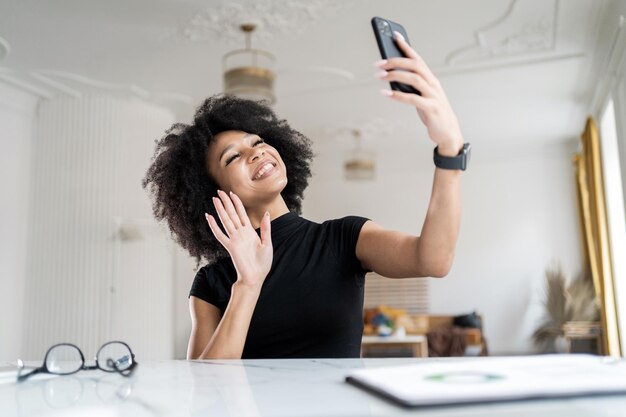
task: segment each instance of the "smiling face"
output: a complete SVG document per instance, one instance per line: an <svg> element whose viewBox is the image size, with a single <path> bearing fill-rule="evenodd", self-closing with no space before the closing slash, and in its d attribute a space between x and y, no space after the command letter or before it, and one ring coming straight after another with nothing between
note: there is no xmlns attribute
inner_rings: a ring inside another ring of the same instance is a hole
<svg viewBox="0 0 626 417"><path fill-rule="evenodd" d="M208 172L221 189L227 192L231 191L238 195L246 208L257 206L270 203L280 194L287 184L287 175L285 165L276 149L266 143L257 135L239 131L230 130L219 133L214 139L209 146L206 160Z"/></svg>

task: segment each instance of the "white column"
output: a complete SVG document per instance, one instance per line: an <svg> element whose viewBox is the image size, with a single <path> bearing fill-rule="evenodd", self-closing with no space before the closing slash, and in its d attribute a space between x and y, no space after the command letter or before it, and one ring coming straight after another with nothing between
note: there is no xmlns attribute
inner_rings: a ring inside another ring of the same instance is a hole
<svg viewBox="0 0 626 417"><path fill-rule="evenodd" d="M36 133L34 138L29 246L25 304L25 322L29 324L23 335L23 356L27 359L41 359L49 345L60 342L76 343L89 359L101 344L111 339L120 338L129 343L139 359L171 357L173 353L172 326L172 249L164 233L153 221L148 198L141 186L141 180L152 156L155 141L173 121L172 112L142 100L102 93L84 96L80 98L60 97L42 101L39 107ZM120 227L131 234L119 234Z"/></svg>

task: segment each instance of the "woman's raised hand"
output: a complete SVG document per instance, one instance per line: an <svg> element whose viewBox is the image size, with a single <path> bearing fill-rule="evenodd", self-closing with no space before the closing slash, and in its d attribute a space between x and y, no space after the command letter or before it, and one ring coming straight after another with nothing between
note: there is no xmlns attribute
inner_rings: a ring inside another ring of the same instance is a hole
<svg viewBox="0 0 626 417"><path fill-rule="evenodd" d="M205 213L209 226L217 240L223 245L230 255L238 276L238 282L244 285L260 291L262 285L271 268L273 256L273 250L271 238L271 225L269 213L266 212L262 219L260 227L261 231L260 238L251 224L244 207L238 196L231 192L229 197L225 192L218 190L219 198L213 198L213 202L220 220L226 231L225 235L216 222L214 217Z"/></svg>
<svg viewBox="0 0 626 417"><path fill-rule="evenodd" d="M439 147L439 152L442 156L447 153L451 156L456 156L463 146L463 139L457 118L439 81L424 61L399 33L395 31L394 40L407 58L393 58L380 61L376 64L381 70L377 76L381 79L387 81L394 81L409 85L421 92L421 96L416 94L389 90L382 90L383 94L395 100L409 104L415 107L420 118L427 128L430 137ZM401 68L405 71L396 71Z"/></svg>

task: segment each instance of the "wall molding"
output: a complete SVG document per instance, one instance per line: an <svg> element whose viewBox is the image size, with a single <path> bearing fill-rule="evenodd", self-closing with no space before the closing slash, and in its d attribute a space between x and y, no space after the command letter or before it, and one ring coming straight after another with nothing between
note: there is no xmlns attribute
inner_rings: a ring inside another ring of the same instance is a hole
<svg viewBox="0 0 626 417"><path fill-rule="evenodd" d="M239 28L242 23L253 23L257 26L253 37L255 42L268 42L282 35L302 34L310 23L321 18L337 16L349 9L355 7L358 2L354 0L342 0L341 2L332 0L310 0L306 2L295 0L242 0L234 1L222 0L217 5L213 4L200 10L184 23L178 27L167 30L163 35L163 39L171 39L183 42L216 42L239 43L243 45L244 37Z"/></svg>
<svg viewBox="0 0 626 417"><path fill-rule="evenodd" d="M29 92L24 91L4 82L0 78L0 107L4 108L22 115L28 118L34 118L36 110L36 105L39 99L39 97Z"/></svg>
<svg viewBox="0 0 626 417"><path fill-rule="evenodd" d="M504 14L493 22L474 31L474 43L457 49L448 54L445 60L446 65L451 66L459 64L472 64L488 62L493 59L500 59L510 57L517 57L539 52L553 52L556 47L556 40L559 6L559 0L544 0L540 2L529 0L512 0Z"/></svg>
<svg viewBox="0 0 626 417"><path fill-rule="evenodd" d="M100 94L105 93L124 96L131 98L139 98L143 100L168 107L177 106L192 106L195 101L191 96L173 92L150 91L135 84L129 84L113 83L94 79L75 73L64 71L38 69L30 71L20 71L5 67L0 67L0 82L4 82L19 90L26 92L40 99L50 99L56 97L69 97L79 99L90 94Z"/></svg>

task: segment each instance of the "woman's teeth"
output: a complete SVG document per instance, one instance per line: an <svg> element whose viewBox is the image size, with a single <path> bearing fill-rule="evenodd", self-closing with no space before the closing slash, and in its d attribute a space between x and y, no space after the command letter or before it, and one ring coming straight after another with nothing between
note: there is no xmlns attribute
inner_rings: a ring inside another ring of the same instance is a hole
<svg viewBox="0 0 626 417"><path fill-rule="evenodd" d="M260 179L263 175L274 167L271 163L267 163L257 174L254 178L254 180L256 180Z"/></svg>

